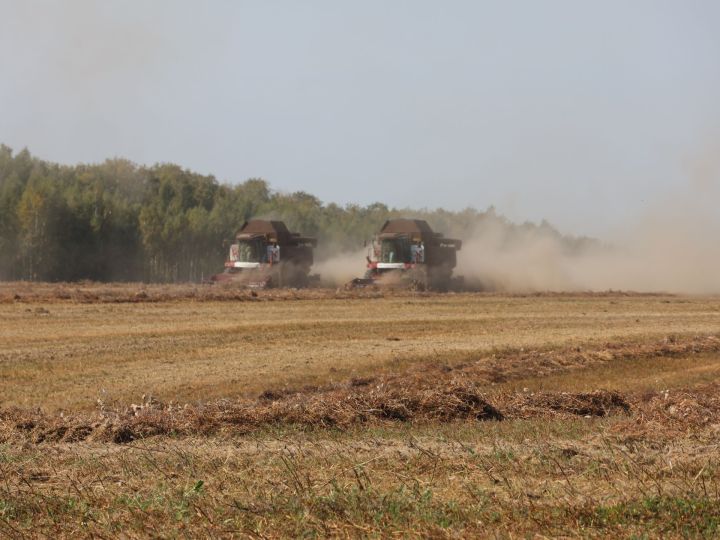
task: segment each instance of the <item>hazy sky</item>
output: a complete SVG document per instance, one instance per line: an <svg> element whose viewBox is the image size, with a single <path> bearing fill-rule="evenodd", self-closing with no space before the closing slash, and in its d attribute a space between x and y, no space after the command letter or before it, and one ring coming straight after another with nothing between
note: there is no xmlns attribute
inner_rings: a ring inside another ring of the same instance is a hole
<svg viewBox="0 0 720 540"><path fill-rule="evenodd" d="M0 141L18 150L26 146L39 157L64 163L97 162L117 155L144 164L169 161L231 183L262 176L277 190L311 192L326 202L383 202L395 206L463 208L492 205L515 220L549 220L566 232L598 234L641 210L649 197L687 183L692 161L720 139L720 1L537 1L259 1L0 0Z"/></svg>

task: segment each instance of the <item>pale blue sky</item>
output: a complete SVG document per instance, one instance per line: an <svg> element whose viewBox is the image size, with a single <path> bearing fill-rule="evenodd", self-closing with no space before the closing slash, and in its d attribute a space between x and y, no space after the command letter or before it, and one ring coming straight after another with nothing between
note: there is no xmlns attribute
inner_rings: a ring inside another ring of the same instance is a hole
<svg viewBox="0 0 720 540"><path fill-rule="evenodd" d="M394 206L464 208L494 206L517 221L548 219L566 232L600 234L642 209L649 196L688 182L689 163L720 139L720 1L391 1L160 1L0 0L0 141L18 149L26 146L39 157L66 163L95 162L118 155L146 165L167 160L232 183L263 176L276 190L312 192L324 201L368 203L378 201Z"/></svg>

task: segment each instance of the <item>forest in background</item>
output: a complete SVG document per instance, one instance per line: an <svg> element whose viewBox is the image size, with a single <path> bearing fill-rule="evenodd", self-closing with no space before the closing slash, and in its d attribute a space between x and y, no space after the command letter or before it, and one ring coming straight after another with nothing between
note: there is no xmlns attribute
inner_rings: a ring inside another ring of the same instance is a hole
<svg viewBox="0 0 720 540"><path fill-rule="evenodd" d="M467 240L486 227L501 231L503 243L509 247L529 234L553 238L571 255L598 243L590 238L564 236L546 222L514 224L490 208L484 211L468 208L461 211L391 208L380 202L367 205L325 203L305 192L285 193L273 190L264 179L250 179L238 184L221 183L210 175L203 175L170 163L142 166L124 159L109 159L99 164L60 165L34 157L26 148L16 153L6 145L0 145L0 280L72 281L76 280L170 282L198 281L221 270L230 240L245 220L258 217L283 220L291 230L319 238L316 261L345 252L355 252L391 217L425 218L437 232ZM363 263L360 259L357 272L362 272Z"/></svg>

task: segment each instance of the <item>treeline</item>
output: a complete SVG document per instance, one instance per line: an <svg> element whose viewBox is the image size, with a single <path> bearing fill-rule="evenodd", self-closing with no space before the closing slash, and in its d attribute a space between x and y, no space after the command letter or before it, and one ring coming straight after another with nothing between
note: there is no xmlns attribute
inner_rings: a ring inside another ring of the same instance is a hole
<svg viewBox="0 0 720 540"><path fill-rule="evenodd" d="M172 164L158 164L151 167L140 166L123 159L110 159L101 164L67 166L47 162L34 157L26 149L14 154L9 147L0 144L0 280L36 280L59 281L90 280L197 281L221 270L229 242L242 222L255 216L283 220L293 230L318 237L320 242L316 258L328 257L339 251L355 251L389 218L402 216L427 219L435 230L463 237L486 225L500 229L510 242L513 236L531 230L557 236L569 250L582 249L591 239L563 237L546 223L515 225L490 210L481 212L471 208L461 211L392 209L379 202L368 206L324 204L316 197L305 192L283 193L272 190L265 180L251 179L237 185L222 184L212 176L201 175Z"/></svg>

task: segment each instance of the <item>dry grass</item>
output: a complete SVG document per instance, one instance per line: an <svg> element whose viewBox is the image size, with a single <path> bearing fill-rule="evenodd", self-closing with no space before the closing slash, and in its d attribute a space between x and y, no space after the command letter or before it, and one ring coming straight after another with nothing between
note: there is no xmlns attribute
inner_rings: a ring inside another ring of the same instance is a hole
<svg viewBox="0 0 720 540"><path fill-rule="evenodd" d="M165 302L117 303L100 302L85 304L61 299L46 303L46 287L54 294L67 285L41 285L40 300L29 302L28 283L14 291L13 284L3 286L8 297L18 293L24 300L0 305L0 404L51 409L93 409L98 398L131 402L146 392L167 401L188 401L232 397L255 397L267 389L321 385L374 373L396 371L410 365L427 362L461 363L496 351L636 342L712 332L720 328L720 303L717 299L650 296L562 295L512 297L477 294L396 294L374 297L347 297L345 291L264 291L244 302L179 300L187 287L162 287L173 300ZM138 293L138 286L105 286L127 296ZM103 296L104 287L86 287L96 296ZM292 302L276 298L299 297ZM232 294L249 295L233 288Z"/></svg>
<svg viewBox="0 0 720 540"><path fill-rule="evenodd" d="M509 296L477 294L386 293L375 291L244 291L180 286L3 284L0 291L0 536L19 537L379 537L400 536L461 537L713 537L720 534L720 401L716 379L720 368L720 300L713 298L610 294ZM156 395L136 408L143 393Z"/></svg>
<svg viewBox="0 0 720 540"><path fill-rule="evenodd" d="M574 419L483 423L481 430L472 422L415 426L400 424L374 430L310 432L274 431L238 438L157 439L110 447L96 443L31 447L7 446L0 451L4 482L0 483L0 530L15 537L22 533L65 537L85 535L141 537L154 536L286 537L319 536L424 536L445 537L490 536L511 537L526 536L685 537L716 536L720 525L717 431L707 429L671 442L636 441L631 444L613 434L614 418L596 420Z"/></svg>
<svg viewBox="0 0 720 540"><path fill-rule="evenodd" d="M35 442L56 441L75 442L88 439L125 442L158 435L207 435L221 433L243 434L275 426L342 427L388 420L420 422L447 421L460 419L491 420L539 418L561 415L599 416L631 412L630 402L652 401L647 393L635 391L626 395L598 389L584 392L538 392L526 387L520 392L504 389L510 384L496 385L495 381L531 380L530 373L541 380L550 372L557 377L574 375L576 385L589 376L590 382L599 365L604 365L607 372L614 373L614 366L626 364L630 358L639 360L671 358L692 366L697 358L717 357L720 353L720 340L714 335L650 343L607 347L601 350L564 349L540 351L511 351L452 366L425 363L411 366L401 372L359 379L353 378L341 384L280 391L267 390L256 400L222 400L197 404L164 404L148 397L142 405L124 407L120 404L102 403L96 414L52 414L11 407L0 414L0 440L11 441L20 436ZM715 392L715 385L705 386L702 394Z"/></svg>

